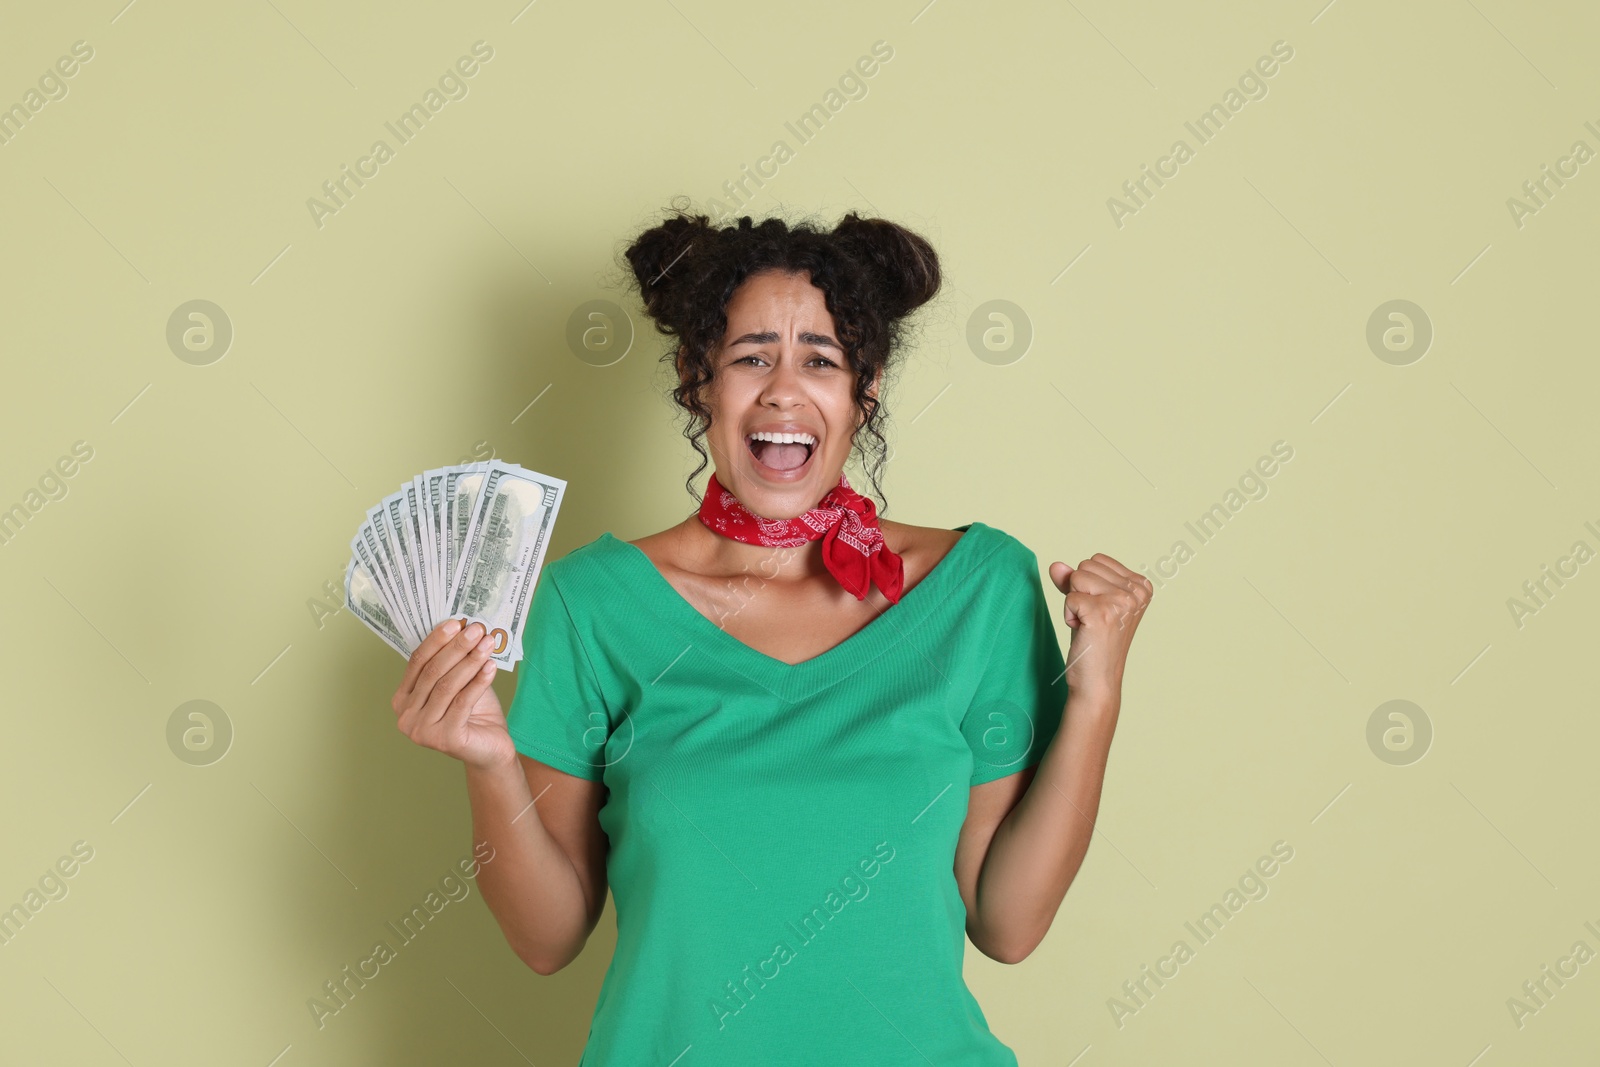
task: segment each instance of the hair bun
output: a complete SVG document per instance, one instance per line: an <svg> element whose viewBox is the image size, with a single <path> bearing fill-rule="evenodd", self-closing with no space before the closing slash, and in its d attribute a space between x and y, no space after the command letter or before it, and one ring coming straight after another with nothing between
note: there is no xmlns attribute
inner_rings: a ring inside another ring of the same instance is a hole
<svg viewBox="0 0 1600 1067"><path fill-rule="evenodd" d="M931 300L940 287L942 278L937 254L928 242L908 229L882 218L864 218L853 212L844 215L831 235L839 247L859 263L871 278L879 305L890 318L900 318Z"/></svg>
<svg viewBox="0 0 1600 1067"><path fill-rule="evenodd" d="M671 295L687 277L696 249L707 249L716 233L707 216L692 214L680 208L677 214L639 235L625 252L647 311L655 318L676 318L670 312Z"/></svg>

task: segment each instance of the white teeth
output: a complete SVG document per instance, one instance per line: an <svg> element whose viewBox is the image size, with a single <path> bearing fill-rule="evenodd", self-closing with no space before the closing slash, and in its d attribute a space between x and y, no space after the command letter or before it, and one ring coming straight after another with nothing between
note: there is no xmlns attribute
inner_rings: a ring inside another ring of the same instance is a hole
<svg viewBox="0 0 1600 1067"><path fill-rule="evenodd" d="M801 433L780 433L762 431L750 435L750 440L762 440L779 443L801 443L814 446L817 442L815 437L809 434Z"/></svg>

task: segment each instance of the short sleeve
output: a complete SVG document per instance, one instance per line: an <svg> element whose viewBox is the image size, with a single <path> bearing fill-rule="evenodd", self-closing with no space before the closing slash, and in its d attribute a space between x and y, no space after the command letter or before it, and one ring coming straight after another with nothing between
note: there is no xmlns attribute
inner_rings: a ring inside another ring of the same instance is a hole
<svg viewBox="0 0 1600 1067"><path fill-rule="evenodd" d="M1065 680L1065 665L1034 554L1023 546L1024 561L1017 564L1009 580L996 584L1017 589L1015 593L1001 595L1004 606L988 617L994 630L990 651L962 723L962 731L973 753L972 786L996 780L1038 764L1058 728L1069 692Z"/></svg>
<svg viewBox="0 0 1600 1067"><path fill-rule="evenodd" d="M536 584L523 636L523 651L515 692L506 716L508 730L518 752L564 772L592 781L602 780L611 720L601 685L566 600L548 567Z"/></svg>

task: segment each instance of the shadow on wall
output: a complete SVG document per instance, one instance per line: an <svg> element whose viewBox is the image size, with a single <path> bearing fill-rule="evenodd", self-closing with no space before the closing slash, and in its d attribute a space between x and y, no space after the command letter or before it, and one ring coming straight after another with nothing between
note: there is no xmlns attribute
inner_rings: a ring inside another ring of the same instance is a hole
<svg viewBox="0 0 1600 1067"><path fill-rule="evenodd" d="M308 907L282 920L305 944L298 956L325 961L297 993L304 1003L294 1054L330 1062L394 1065L459 1062L576 1063L586 1042L593 1008L615 945L615 915L611 902L580 958L555 976L539 976L515 957L472 879L462 873L472 868L471 816L460 762L410 742L397 730L389 701L405 665L366 631L326 703L341 712L329 741L339 747L345 772L324 802L343 815L327 850L360 871L350 907L336 915ZM635 337L626 358L608 366L595 366L571 353L565 338L570 312L595 293L546 298L518 277L485 298L487 319L495 325L489 356L475 365L467 389L479 389L481 417L459 454L436 457L438 465L500 456L569 481L547 563L615 527L639 525L640 493L616 474L640 467L628 461L634 444L614 430L632 421L671 417L658 408L666 369L656 362L662 346L653 331ZM509 706L521 670L494 683L503 707ZM612 291L605 294L638 319L631 295ZM361 626L345 611L328 625ZM551 275L584 279L585 271L576 268ZM283 900L306 899L286 885ZM681 513L656 523L654 529L682 519ZM503 383L507 390L483 389L484 383ZM617 398L639 396L624 408Z"/></svg>

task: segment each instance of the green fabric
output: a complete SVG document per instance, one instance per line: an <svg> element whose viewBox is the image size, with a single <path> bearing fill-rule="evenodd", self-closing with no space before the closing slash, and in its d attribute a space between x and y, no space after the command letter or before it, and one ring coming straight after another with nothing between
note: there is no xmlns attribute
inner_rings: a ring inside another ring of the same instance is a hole
<svg viewBox="0 0 1600 1067"><path fill-rule="evenodd" d="M992 1034L962 975L966 913L953 872L955 845L968 808L968 788L1036 765L1057 729L1067 695L1061 651L1034 552L998 528L974 521L937 565L894 604L839 646L794 666L755 651L688 604L640 549L607 533L545 566L534 596L508 726L520 753L609 788L599 820L610 841L607 872L616 912L617 944L599 994L581 1067L869 1064L1016 1065L1014 1053ZM740 585L746 598L761 596L759 574Z"/></svg>

